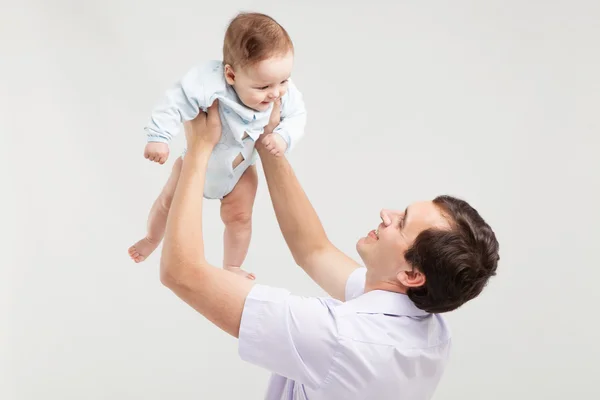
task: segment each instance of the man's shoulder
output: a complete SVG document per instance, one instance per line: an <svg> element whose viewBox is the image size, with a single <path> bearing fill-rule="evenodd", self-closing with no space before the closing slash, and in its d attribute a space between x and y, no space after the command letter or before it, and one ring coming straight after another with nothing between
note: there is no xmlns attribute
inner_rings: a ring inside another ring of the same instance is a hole
<svg viewBox="0 0 600 400"><path fill-rule="evenodd" d="M376 290L361 294L335 307L334 312L339 333L344 338L368 344L390 346L400 349L423 349L432 348L437 346L442 347L449 345L451 338L451 333L444 316L437 314L431 314L416 308L408 296L399 293Z"/></svg>

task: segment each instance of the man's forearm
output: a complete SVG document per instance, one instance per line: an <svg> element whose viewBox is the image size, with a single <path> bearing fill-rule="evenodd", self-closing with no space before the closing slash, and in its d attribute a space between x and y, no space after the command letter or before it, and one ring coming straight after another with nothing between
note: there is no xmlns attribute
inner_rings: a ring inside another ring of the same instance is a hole
<svg viewBox="0 0 600 400"><path fill-rule="evenodd" d="M276 157L270 154L263 148L258 148L270 194L279 226L286 242L295 260L299 265L303 265L307 258L316 251L323 249L330 244L321 222L296 177L291 166L285 157Z"/></svg>
<svg viewBox="0 0 600 400"><path fill-rule="evenodd" d="M161 281L180 298L217 326L233 336L238 337L245 300L253 285L251 281L209 264L205 259L202 229L202 214L203 192L206 168L210 152L206 148L195 154L187 153L169 214L161 262Z"/></svg>
<svg viewBox="0 0 600 400"><path fill-rule="evenodd" d="M205 262L202 227L203 191L207 164L211 153L211 148L203 149L193 156L189 154L183 165L168 217L161 259L161 276L165 279L177 279L186 269Z"/></svg>

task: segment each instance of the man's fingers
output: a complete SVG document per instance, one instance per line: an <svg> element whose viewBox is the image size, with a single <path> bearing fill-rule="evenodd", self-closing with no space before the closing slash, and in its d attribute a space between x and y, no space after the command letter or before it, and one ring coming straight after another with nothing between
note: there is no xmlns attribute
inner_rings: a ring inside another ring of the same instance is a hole
<svg viewBox="0 0 600 400"><path fill-rule="evenodd" d="M273 104L273 110L271 115L273 115L273 113L278 112L280 111L281 99L282 98L278 98Z"/></svg>
<svg viewBox="0 0 600 400"><path fill-rule="evenodd" d="M273 109L270 116L269 122L265 130L270 133L272 132L275 127L279 124L280 118L280 103L281 99L278 99L278 100L274 102Z"/></svg>
<svg viewBox="0 0 600 400"><path fill-rule="evenodd" d="M210 111L218 110L219 100L217 99L215 99L211 105L210 105L207 110L209 115L212 112Z"/></svg>
<svg viewBox="0 0 600 400"><path fill-rule="evenodd" d="M281 109L281 98L274 102L273 111L272 115L274 115L273 121L276 125L279 122Z"/></svg>
<svg viewBox="0 0 600 400"><path fill-rule="evenodd" d="M220 122L220 118L218 110L219 104L218 99L215 99L215 100L212 105L208 107L207 112L208 116L207 117L208 123L215 124L219 124Z"/></svg>

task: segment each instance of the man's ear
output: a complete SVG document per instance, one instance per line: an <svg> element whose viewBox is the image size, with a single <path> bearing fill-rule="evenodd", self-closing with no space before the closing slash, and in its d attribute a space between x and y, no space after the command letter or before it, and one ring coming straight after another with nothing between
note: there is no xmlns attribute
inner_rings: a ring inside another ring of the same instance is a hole
<svg viewBox="0 0 600 400"><path fill-rule="evenodd" d="M397 278L403 286L409 288L413 288L420 287L424 285L426 281L425 275L420 271L413 268L412 270L406 271L405 270L401 271L397 274Z"/></svg>
<svg viewBox="0 0 600 400"><path fill-rule="evenodd" d="M227 83L227 84L232 85L235 83L235 72L233 68L233 67L228 64L226 64L224 70L224 76Z"/></svg>

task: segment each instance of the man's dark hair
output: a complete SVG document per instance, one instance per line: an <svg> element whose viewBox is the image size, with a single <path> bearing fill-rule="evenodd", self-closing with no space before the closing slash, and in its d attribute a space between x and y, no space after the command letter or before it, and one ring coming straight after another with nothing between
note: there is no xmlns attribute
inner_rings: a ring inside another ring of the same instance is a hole
<svg viewBox="0 0 600 400"><path fill-rule="evenodd" d="M450 230L428 229L420 233L405 254L405 258L409 264L423 273L427 282L421 287L408 289L407 294L417 307L431 313L439 313L451 311L461 306L468 301L478 296L486 285L490 277L495 276L499 257L499 244L493 231L474 208L464 201L450 196L439 196L433 201L450 223Z"/></svg>

